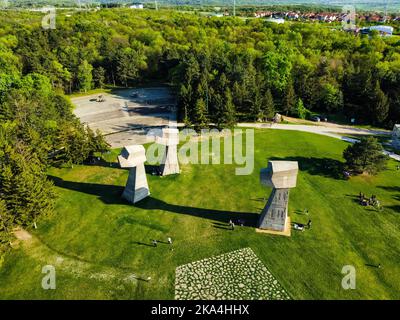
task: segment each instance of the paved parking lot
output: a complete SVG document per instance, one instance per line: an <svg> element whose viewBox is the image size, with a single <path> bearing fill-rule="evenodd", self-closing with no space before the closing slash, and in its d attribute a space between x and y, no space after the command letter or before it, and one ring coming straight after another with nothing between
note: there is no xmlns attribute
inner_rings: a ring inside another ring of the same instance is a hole
<svg viewBox="0 0 400 320"><path fill-rule="evenodd" d="M94 130L98 129L105 135L108 142L114 147L120 147L131 144L142 144L148 142L153 141L155 137L147 137L146 133L150 129L168 125L170 121L176 121L176 100L172 91L167 87L150 87L148 88L139 88L119 90L114 91L110 94L106 93L89 95L70 99L75 106L74 113L80 118L83 123L87 123ZM99 95L102 95L105 101L98 102Z"/></svg>

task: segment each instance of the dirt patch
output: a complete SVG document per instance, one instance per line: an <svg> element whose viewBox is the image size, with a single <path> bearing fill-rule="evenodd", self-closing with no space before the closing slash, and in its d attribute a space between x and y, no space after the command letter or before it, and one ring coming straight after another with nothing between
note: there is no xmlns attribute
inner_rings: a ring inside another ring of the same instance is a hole
<svg viewBox="0 0 400 320"><path fill-rule="evenodd" d="M14 234L17 239L23 241L27 241L32 239L32 235L27 231L23 229L16 229L15 231L14 229Z"/></svg>

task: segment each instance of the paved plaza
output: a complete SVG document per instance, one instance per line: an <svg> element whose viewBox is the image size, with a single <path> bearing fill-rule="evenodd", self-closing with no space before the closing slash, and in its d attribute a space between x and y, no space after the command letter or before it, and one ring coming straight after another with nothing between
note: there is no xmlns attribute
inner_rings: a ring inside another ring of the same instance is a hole
<svg viewBox="0 0 400 320"><path fill-rule="evenodd" d="M147 137L146 135L149 129L156 128L163 126L168 125L170 121L176 121L176 100L174 95L170 88L166 87L151 87L147 88L136 88L116 90L111 93L99 93L71 99L75 107L74 113L80 118L83 123L87 123L94 130L98 129L105 135L108 142L114 147L122 147L126 145L139 144L154 141L154 137ZM99 95L102 95L105 101L98 102Z"/></svg>
<svg viewBox="0 0 400 320"><path fill-rule="evenodd" d="M238 300L246 299L289 300L290 297L277 280L270 272L252 250L250 247L242 249L194 262L180 266L176 269L175 290L175 299L180 300Z"/></svg>

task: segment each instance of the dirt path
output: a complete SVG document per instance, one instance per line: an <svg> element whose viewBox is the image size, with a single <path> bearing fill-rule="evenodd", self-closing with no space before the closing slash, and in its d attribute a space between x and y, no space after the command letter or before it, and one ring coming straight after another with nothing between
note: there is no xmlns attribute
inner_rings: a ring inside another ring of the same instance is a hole
<svg viewBox="0 0 400 320"><path fill-rule="evenodd" d="M286 130L302 131L307 132L331 136L336 138L345 135L390 135L390 132L385 130L378 130L359 128L328 124L323 123L319 125L295 124L278 124L256 123L240 123L237 125L241 127L262 128L266 128Z"/></svg>

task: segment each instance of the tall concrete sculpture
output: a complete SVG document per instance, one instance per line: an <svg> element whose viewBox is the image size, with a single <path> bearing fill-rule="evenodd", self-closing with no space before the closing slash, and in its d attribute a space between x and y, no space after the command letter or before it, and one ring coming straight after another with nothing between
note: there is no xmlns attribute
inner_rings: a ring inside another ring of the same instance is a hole
<svg viewBox="0 0 400 320"><path fill-rule="evenodd" d="M265 207L262 211L258 225L259 229L269 230L283 233L288 232L290 233L290 224L288 218L288 212L289 190L292 188L296 187L298 170L298 161L269 161L268 167L261 170L260 176L260 180L262 184L273 188L272 192Z"/></svg>
<svg viewBox="0 0 400 320"><path fill-rule="evenodd" d="M400 124L395 124L392 133L392 146L397 149L400 149Z"/></svg>
<svg viewBox="0 0 400 320"><path fill-rule="evenodd" d="M142 145L132 145L124 147L121 153L118 157L119 165L120 163L121 168L130 168L129 175L124 192L121 196L131 203L135 203L141 200L150 195L144 164L146 160L145 149Z"/></svg>
<svg viewBox="0 0 400 320"><path fill-rule="evenodd" d="M160 144L165 145L165 152L160 167L161 174L162 176L174 174L179 174L180 172L178 160L177 150L177 146L179 142L179 130L175 128L162 128L162 137L156 137L156 143Z"/></svg>

